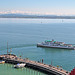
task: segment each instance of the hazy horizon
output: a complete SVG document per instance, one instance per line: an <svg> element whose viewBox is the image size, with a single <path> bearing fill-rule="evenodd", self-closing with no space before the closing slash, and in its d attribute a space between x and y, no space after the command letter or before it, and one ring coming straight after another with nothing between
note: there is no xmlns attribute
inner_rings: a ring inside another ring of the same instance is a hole
<svg viewBox="0 0 75 75"><path fill-rule="evenodd" d="M0 14L5 14L14 13L27 14L31 14L46 15L75 15L75 9L74 11L75 7L74 9L75 5L75 3L74 5L75 1L73 0L62 0L64 1L56 0L16 0L12 1L8 0L0 0Z"/></svg>

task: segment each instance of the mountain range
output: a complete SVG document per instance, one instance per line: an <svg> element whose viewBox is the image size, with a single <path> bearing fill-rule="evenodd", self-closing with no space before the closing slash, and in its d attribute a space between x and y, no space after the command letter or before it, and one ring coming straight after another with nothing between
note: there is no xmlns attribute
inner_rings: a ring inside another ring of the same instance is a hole
<svg viewBox="0 0 75 75"><path fill-rule="evenodd" d="M45 19L43 18L50 19L75 19L75 16L63 16L51 15L34 15L22 14L0 14L0 18L41 18Z"/></svg>

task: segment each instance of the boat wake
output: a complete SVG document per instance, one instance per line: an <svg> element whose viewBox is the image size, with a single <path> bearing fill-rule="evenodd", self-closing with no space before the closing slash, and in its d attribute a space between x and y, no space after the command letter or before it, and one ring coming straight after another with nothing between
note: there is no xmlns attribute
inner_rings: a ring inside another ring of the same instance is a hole
<svg viewBox="0 0 75 75"><path fill-rule="evenodd" d="M36 46L36 44L16 44L14 45L10 45L9 44L8 49L14 48L18 48L27 47ZM0 50L4 50L8 48L4 46L3 45L0 49Z"/></svg>

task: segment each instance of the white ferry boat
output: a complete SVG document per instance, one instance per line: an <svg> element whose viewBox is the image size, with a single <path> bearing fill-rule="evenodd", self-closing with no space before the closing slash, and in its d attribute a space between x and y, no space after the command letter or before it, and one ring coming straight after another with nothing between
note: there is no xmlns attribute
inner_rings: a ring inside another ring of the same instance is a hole
<svg viewBox="0 0 75 75"><path fill-rule="evenodd" d="M52 40L46 40L45 42L39 43L38 42L37 47L46 47L51 48L55 48L68 49L75 49L75 46L71 45L73 44L65 44L64 42L60 42Z"/></svg>

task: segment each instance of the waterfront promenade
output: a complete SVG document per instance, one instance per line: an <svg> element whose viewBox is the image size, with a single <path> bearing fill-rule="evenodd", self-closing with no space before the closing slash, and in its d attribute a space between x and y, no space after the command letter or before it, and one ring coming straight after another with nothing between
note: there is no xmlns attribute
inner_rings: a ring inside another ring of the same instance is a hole
<svg viewBox="0 0 75 75"><path fill-rule="evenodd" d="M44 64L40 62L34 61L32 61L27 58L23 59L16 56L17 55L9 54L3 54L5 55L0 55L0 60L4 60L6 64L7 63L14 64L21 63L25 63L26 65L26 67L32 68L46 73L49 75L49 74L58 75L69 75L69 71L68 73L67 71L60 68L55 67L55 66Z"/></svg>

